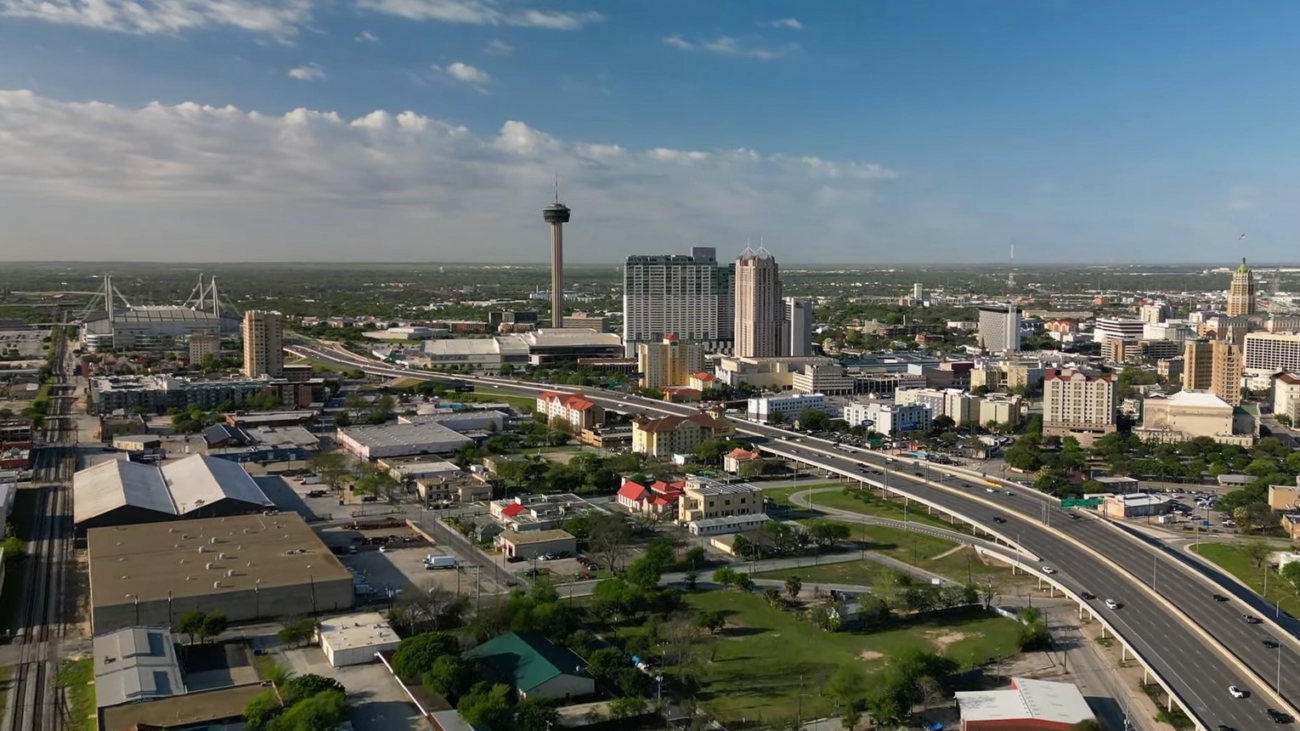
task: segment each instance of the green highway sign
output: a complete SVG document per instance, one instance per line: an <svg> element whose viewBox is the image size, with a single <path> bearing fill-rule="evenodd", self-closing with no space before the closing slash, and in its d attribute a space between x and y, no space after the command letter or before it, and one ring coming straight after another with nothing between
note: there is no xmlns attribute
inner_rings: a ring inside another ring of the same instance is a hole
<svg viewBox="0 0 1300 731"><path fill-rule="evenodd" d="M1088 508L1094 508L1100 506L1102 502L1102 498L1088 498L1086 499L1062 499L1061 504L1061 508L1073 508L1077 507Z"/></svg>

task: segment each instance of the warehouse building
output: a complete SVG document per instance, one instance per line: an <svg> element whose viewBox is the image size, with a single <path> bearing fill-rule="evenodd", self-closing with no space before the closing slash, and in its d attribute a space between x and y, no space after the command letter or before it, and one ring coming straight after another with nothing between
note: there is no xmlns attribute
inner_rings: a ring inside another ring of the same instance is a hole
<svg viewBox="0 0 1300 731"><path fill-rule="evenodd" d="M448 454L473 441L470 437L465 436L439 423L425 422L416 424L387 424L375 426L359 426L342 428L337 431L337 440L342 447L361 459L369 460L427 454Z"/></svg>
<svg viewBox="0 0 1300 731"><path fill-rule="evenodd" d="M160 466L120 460L107 461L75 473L73 477L74 507L74 523L79 533L92 528L182 519L242 515L265 511L274 505L242 467L232 462L204 455L194 455Z"/></svg>
<svg viewBox="0 0 1300 731"><path fill-rule="evenodd" d="M326 395L324 379L316 378L303 381L292 381L282 378L207 380L179 378L165 375L111 376L90 378L91 401L97 414L139 410L161 414L171 408L187 409L191 404L212 411L223 404L233 404L237 409L249 405L256 398L266 396L274 397L282 407L306 406L323 401Z"/></svg>
<svg viewBox="0 0 1300 731"><path fill-rule="evenodd" d="M139 625L174 626L176 619L189 610L223 611L231 622L275 619L351 609L355 601L352 576L297 513L210 518L91 529L87 534L92 629L97 635Z"/></svg>
<svg viewBox="0 0 1300 731"><path fill-rule="evenodd" d="M320 646L331 666L336 668L375 662L377 653L395 651L400 641L395 632L382 615L376 612L370 612L329 618L321 621L318 632Z"/></svg>
<svg viewBox="0 0 1300 731"><path fill-rule="evenodd" d="M169 627L130 627L97 636L93 639L96 705L100 708L185 693L180 666Z"/></svg>
<svg viewBox="0 0 1300 731"><path fill-rule="evenodd" d="M498 535L495 542L507 557L522 560L531 560L542 556L563 553L576 554L576 538L572 534L559 529L520 532L507 531Z"/></svg>

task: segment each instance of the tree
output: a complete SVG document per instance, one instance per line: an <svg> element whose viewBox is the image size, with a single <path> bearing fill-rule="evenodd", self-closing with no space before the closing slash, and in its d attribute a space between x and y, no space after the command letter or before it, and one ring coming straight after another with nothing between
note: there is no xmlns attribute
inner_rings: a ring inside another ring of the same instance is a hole
<svg viewBox="0 0 1300 731"><path fill-rule="evenodd" d="M281 705L271 690L266 690L253 697L244 707L242 715L246 725L253 731L262 731L280 711Z"/></svg>
<svg viewBox="0 0 1300 731"><path fill-rule="evenodd" d="M809 620L816 626L825 631L830 632L836 631L840 628L842 621L837 612L832 611L832 608L824 604L820 604L810 609L808 615Z"/></svg>
<svg viewBox="0 0 1300 731"><path fill-rule="evenodd" d="M515 715L515 731L549 731L554 727L559 727L559 717L556 701L546 698L527 698L517 705Z"/></svg>
<svg viewBox="0 0 1300 731"><path fill-rule="evenodd" d="M625 553L632 536L631 527L623 517L615 514L602 512L591 514L588 527L588 545L590 550L602 558L609 571L614 571L617 562Z"/></svg>
<svg viewBox="0 0 1300 731"><path fill-rule="evenodd" d="M1268 503L1253 503L1235 508L1232 512L1233 519L1244 533L1248 534L1254 530L1266 527L1272 522L1272 511Z"/></svg>
<svg viewBox="0 0 1300 731"><path fill-rule="evenodd" d="M646 712L646 701L640 697L623 697L614 700L610 703L609 708L612 717L617 720L624 720L638 716Z"/></svg>
<svg viewBox="0 0 1300 731"><path fill-rule="evenodd" d="M725 614L720 610L708 610L700 612L697 616L696 623L698 627L707 631L711 634L715 634L725 626L726 622Z"/></svg>
<svg viewBox="0 0 1300 731"><path fill-rule="evenodd" d="M305 674L293 678L287 681L281 689L281 695L286 706L290 706L300 701L324 692L335 691L346 693L345 687L336 680L315 674Z"/></svg>
<svg viewBox="0 0 1300 731"><path fill-rule="evenodd" d="M829 679L827 686L828 693L843 705L850 707L856 707L863 701L867 686L867 679L860 663L845 663L838 666Z"/></svg>
<svg viewBox="0 0 1300 731"><path fill-rule="evenodd" d="M205 640L214 638L225 632L228 626L228 619L225 613L220 610L214 610L205 614L199 636Z"/></svg>
<svg viewBox="0 0 1300 731"><path fill-rule="evenodd" d="M1086 719L1076 723L1071 727L1071 731L1104 731L1104 728L1098 720L1094 719Z"/></svg>
<svg viewBox="0 0 1300 731"><path fill-rule="evenodd" d="M290 645L301 645L311 641L319 625L316 620L308 618L289 622L277 633L277 637L282 643Z"/></svg>
<svg viewBox="0 0 1300 731"><path fill-rule="evenodd" d="M176 626L176 631L187 635L189 639L189 644L194 644L196 636L201 636L204 626L205 614L202 610L194 609L186 612L178 618Z"/></svg>
<svg viewBox="0 0 1300 731"><path fill-rule="evenodd" d="M733 569L729 567L722 567L714 571L712 575L713 582L725 587L735 586L740 575Z"/></svg>
<svg viewBox="0 0 1300 731"><path fill-rule="evenodd" d="M1285 564L1280 570L1280 574L1282 578L1291 588L1297 595L1300 595L1300 562L1292 562Z"/></svg>
<svg viewBox="0 0 1300 731"><path fill-rule="evenodd" d="M1242 555L1250 561L1255 568L1261 567L1273 551L1269 543L1261 540L1253 540L1243 544L1240 549Z"/></svg>
<svg viewBox="0 0 1300 731"><path fill-rule="evenodd" d="M320 731L324 729L335 729L344 721L347 715L346 697L343 692L333 690L320 693L298 702L272 721L267 727L268 731Z"/></svg>
<svg viewBox="0 0 1300 731"><path fill-rule="evenodd" d="M510 686L502 684L491 685L481 682L476 685L458 701L457 709L466 722L476 726L480 725L495 729L505 729L510 727L513 722L513 708L510 702L513 692Z"/></svg>
<svg viewBox="0 0 1300 731"><path fill-rule="evenodd" d="M619 672L631 663L630 657L624 652L616 647L607 647L594 651L588 658L587 672L595 679L607 682L613 682Z"/></svg>
<svg viewBox="0 0 1300 731"><path fill-rule="evenodd" d="M703 564L706 560L706 553L704 548L698 545L693 545L684 552L683 560L685 564L694 568Z"/></svg>
<svg viewBox="0 0 1300 731"><path fill-rule="evenodd" d="M802 583L798 576L790 576L785 580L784 587L786 592L791 599L797 598L802 588Z"/></svg>
<svg viewBox="0 0 1300 731"><path fill-rule="evenodd" d="M764 599L771 607L776 608L780 607L783 602L780 590L775 587L769 587L764 588L762 595Z"/></svg>
<svg viewBox="0 0 1300 731"><path fill-rule="evenodd" d="M824 429L828 418L824 412L818 409L810 408L806 408L799 413L798 422L800 428L811 431L820 431Z"/></svg>
<svg viewBox="0 0 1300 731"><path fill-rule="evenodd" d="M395 673L399 678L408 679L420 678L425 673L433 669L438 659L443 656L457 654L459 647L457 640L453 635L436 632L428 632L401 640L392 658L392 666Z"/></svg>
<svg viewBox="0 0 1300 731"><path fill-rule="evenodd" d="M473 665L462 661L455 655L443 655L436 660L432 668L422 675L422 685L449 699L457 699L469 691L478 680L477 673Z"/></svg>

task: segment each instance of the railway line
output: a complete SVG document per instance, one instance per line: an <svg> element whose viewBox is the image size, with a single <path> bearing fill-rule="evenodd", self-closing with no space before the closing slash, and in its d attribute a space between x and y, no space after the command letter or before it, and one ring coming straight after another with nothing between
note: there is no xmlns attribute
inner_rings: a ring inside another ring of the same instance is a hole
<svg viewBox="0 0 1300 731"><path fill-rule="evenodd" d="M75 424L71 421L74 386L68 382L65 364L67 341L56 336L53 345L59 367L52 376L49 407L33 456L33 478L31 490L35 492L36 506L29 519L26 541L26 583L18 600L22 602L18 632L15 638L19 657L13 670L2 727L3 731L58 731L84 724L84 719L69 719L66 697L56 682L60 664L59 644L69 629L74 609L69 596L69 570L74 560L73 543L71 478L76 468Z"/></svg>

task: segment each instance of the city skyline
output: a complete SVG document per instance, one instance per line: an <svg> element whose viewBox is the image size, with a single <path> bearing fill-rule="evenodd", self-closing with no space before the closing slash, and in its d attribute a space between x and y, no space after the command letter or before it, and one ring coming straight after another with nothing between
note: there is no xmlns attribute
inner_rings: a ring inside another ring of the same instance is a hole
<svg viewBox="0 0 1300 731"><path fill-rule="evenodd" d="M1300 8L1273 0L1244 11L1203 0L1183 4L1174 20L1160 8L1109 1L1006 4L976 0L823 6L633 0L618 4L521 0L359 0L353 3L188 0L167 4L0 1L0 188L6 225L0 248L5 260L158 260L258 260L543 262L546 256L532 225L557 176L582 217L570 227L565 256L574 263L613 262L637 252L711 246L728 253L760 238L791 265L996 261L1013 241L1024 264L1274 261L1295 250L1285 233L1300 227L1291 199L1297 153L1286 124L1297 102L1274 91L1293 84L1296 53L1284 31Z"/></svg>

